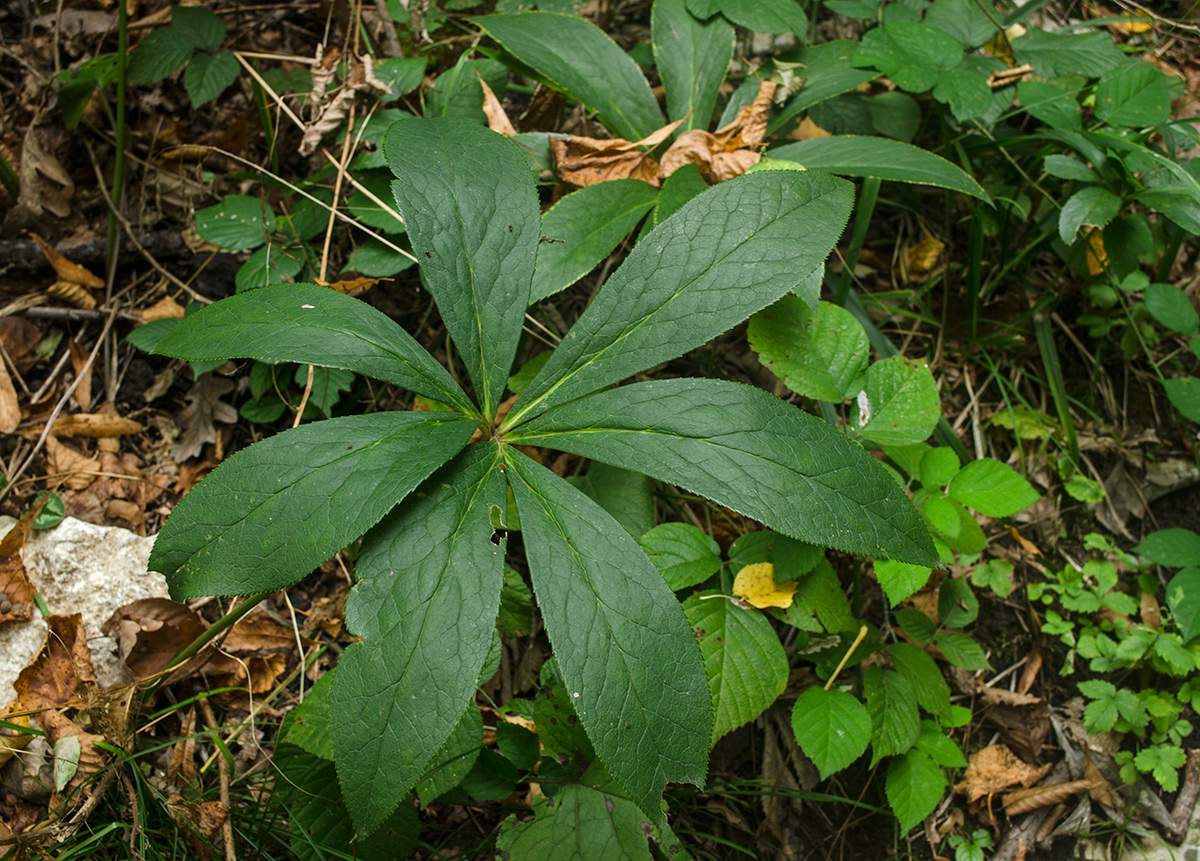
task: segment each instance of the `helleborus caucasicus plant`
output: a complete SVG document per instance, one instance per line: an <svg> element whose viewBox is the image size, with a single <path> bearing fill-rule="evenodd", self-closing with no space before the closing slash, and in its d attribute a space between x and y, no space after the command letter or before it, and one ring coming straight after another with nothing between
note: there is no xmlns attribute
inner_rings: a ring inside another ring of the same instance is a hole
<svg viewBox="0 0 1200 861"><path fill-rule="evenodd" d="M444 403L451 411L374 413L314 422L261 441L229 458L180 502L156 541L150 565L167 576L173 597L248 593L288 586L365 532L346 622L363 640L343 653L333 685L334 757L344 797L360 834L371 833L408 794L471 702L494 633L507 543L502 520L510 487L518 509L529 572L562 678L596 751L614 779L654 824L665 826L661 793L668 782L704 783L714 716L697 640L672 590L633 538L590 498L516 449L518 445L552 448L641 472L714 500L799 540L924 565L939 564L927 531L902 489L868 453L833 427L754 387L722 381L668 378L617 386L632 375L692 350L795 289L815 304L814 273L834 246L853 206L850 183L816 172L764 171L721 184L695 198L641 240L501 421L495 418L521 335L540 237L539 206L526 157L513 142L468 121L415 119L396 123L386 136L385 157L398 179L392 187L421 269L474 391L471 396L393 320L360 301L316 285L283 284L235 295L188 317L158 343L158 352L192 360L241 357L345 368Z"/></svg>

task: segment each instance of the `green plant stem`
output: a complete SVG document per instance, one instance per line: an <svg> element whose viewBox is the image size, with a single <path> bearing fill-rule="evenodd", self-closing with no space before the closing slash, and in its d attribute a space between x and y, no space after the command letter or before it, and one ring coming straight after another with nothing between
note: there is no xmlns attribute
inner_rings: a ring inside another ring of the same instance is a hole
<svg viewBox="0 0 1200 861"><path fill-rule="evenodd" d="M836 291L834 301L838 306L845 306L850 289L852 277L863 246L877 200L882 180L875 178L868 178L863 181L862 192L856 212L855 222L850 244L843 262L843 268Z"/></svg>
<svg viewBox="0 0 1200 861"><path fill-rule="evenodd" d="M150 690L156 689L170 674L175 669L185 664L210 642L218 637L235 624L261 602L277 590L268 590L250 595L223 616L188 645L177 651L160 675L159 681Z"/></svg>

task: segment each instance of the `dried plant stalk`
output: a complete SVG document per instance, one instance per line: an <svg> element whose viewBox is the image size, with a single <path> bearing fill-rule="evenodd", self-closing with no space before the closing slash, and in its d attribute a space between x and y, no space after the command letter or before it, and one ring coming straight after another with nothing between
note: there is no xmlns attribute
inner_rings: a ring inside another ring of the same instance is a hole
<svg viewBox="0 0 1200 861"><path fill-rule="evenodd" d="M1013 791L1003 796L1003 804L1008 815L1012 817L1044 807L1060 803L1080 792L1086 792L1096 788L1096 781L1089 779L1085 779Z"/></svg>

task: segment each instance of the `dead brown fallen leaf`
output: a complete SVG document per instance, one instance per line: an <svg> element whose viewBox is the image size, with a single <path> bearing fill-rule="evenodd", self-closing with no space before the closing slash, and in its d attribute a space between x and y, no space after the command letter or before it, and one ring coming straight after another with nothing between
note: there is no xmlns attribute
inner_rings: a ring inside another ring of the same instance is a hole
<svg viewBox="0 0 1200 861"><path fill-rule="evenodd" d="M758 150L766 133L768 113L777 84L769 80L763 80L753 103L740 109L734 120L714 133L696 128L681 135L662 157L661 177L665 178L687 163L696 163L703 177L711 184L723 181L742 174L762 158Z"/></svg>
<svg viewBox="0 0 1200 861"><path fill-rule="evenodd" d="M97 743L105 741L103 736L88 732L64 715L62 711L52 709L40 713L36 719L46 734L47 743L54 749L61 740L74 737L79 743L78 763L75 772L59 795L67 796L75 792L85 781L105 766L106 754ZM72 806L82 803L84 799L80 796L72 799Z"/></svg>
<svg viewBox="0 0 1200 861"><path fill-rule="evenodd" d="M60 442L54 434L46 437L45 446L48 472L54 476L64 478L64 484L70 489L81 490L89 486L96 478L101 466L98 460L91 458Z"/></svg>
<svg viewBox="0 0 1200 861"><path fill-rule="evenodd" d="M174 655L201 635L208 626L199 616L185 605L162 598L148 598L133 602L118 609L102 628L102 632L117 639L119 655L134 678L140 680L150 679L166 668ZM183 669L189 673L199 663L197 659Z"/></svg>
<svg viewBox="0 0 1200 861"><path fill-rule="evenodd" d="M0 542L0 623L7 621L28 621L32 616L35 594L35 590L27 577L21 552L33 527L34 521L48 500L47 494L20 518Z"/></svg>
<svg viewBox="0 0 1200 861"><path fill-rule="evenodd" d="M1044 807L1064 802L1076 793L1089 792L1096 788L1097 784L1092 778L1045 786L1036 786L1007 793L1002 797L1005 810L1011 818Z"/></svg>
<svg viewBox="0 0 1200 861"><path fill-rule="evenodd" d="M491 130L509 137L515 136L517 132L504 110L501 103L489 86L476 69L476 75L482 87L484 99L483 109L488 121L488 125Z"/></svg>
<svg viewBox="0 0 1200 861"><path fill-rule="evenodd" d="M0 359L0 433L10 434L15 430L20 421L21 413L17 393L5 362Z"/></svg>
<svg viewBox="0 0 1200 861"><path fill-rule="evenodd" d="M161 319L183 319L185 315L185 309L170 297L166 297L137 313L145 323Z"/></svg>
<svg viewBox="0 0 1200 861"><path fill-rule="evenodd" d="M37 233L29 234L40 246L45 256L57 273L59 280L66 281L95 289L99 289L105 287L105 282L85 267L75 263L64 256Z"/></svg>
<svg viewBox="0 0 1200 861"><path fill-rule="evenodd" d="M684 120L679 120L660 129L640 141L632 142L620 138L606 140L576 136L563 138L549 137L550 149L557 173L562 180L576 186L582 187L610 180L630 178L644 181L656 186L660 185L662 176L658 162L649 155L650 151L668 138Z"/></svg>
<svg viewBox="0 0 1200 861"><path fill-rule="evenodd" d="M81 613L67 615L52 615L46 618L49 629L45 644L31 662L22 670L14 684L22 709L31 710L82 704L88 686L95 685L95 676Z"/></svg>
<svg viewBox="0 0 1200 861"><path fill-rule="evenodd" d="M1039 767L1029 765L1019 759L1004 745L994 745L972 754L962 781L954 786L955 791L967 795L969 801L973 802L981 798L1018 786L1029 787L1045 776L1051 768L1049 764Z"/></svg>

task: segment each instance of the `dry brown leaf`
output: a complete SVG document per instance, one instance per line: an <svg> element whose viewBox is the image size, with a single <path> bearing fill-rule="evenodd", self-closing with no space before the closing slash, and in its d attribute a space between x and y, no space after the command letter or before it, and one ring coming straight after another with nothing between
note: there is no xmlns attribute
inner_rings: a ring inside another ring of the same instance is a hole
<svg viewBox="0 0 1200 861"><path fill-rule="evenodd" d="M211 840L219 828L223 825L229 814L229 808L220 802L214 801L199 803L188 802L180 795L168 796L166 806L176 823L197 834L206 840Z"/></svg>
<svg viewBox="0 0 1200 861"><path fill-rule="evenodd" d="M60 710L50 710L38 714L38 722L46 734L46 741L53 748L62 738L73 737L78 739L80 747L77 769L61 793L64 797L71 794L85 781L105 766L106 754L97 743L105 740L103 736L88 732L66 717ZM73 803L82 803L83 798L77 795Z"/></svg>
<svg viewBox="0 0 1200 861"><path fill-rule="evenodd" d="M491 130L509 137L515 136L517 132L511 121L505 112L502 105L490 87L476 69L476 75L481 85L483 92L483 109L488 121L488 125Z"/></svg>
<svg viewBox="0 0 1200 861"><path fill-rule="evenodd" d="M1140 614L1142 622L1149 627L1155 630L1161 630L1162 626L1161 608L1154 594L1143 591L1141 595L1140 606Z"/></svg>
<svg viewBox="0 0 1200 861"><path fill-rule="evenodd" d="M46 438L45 448L49 473L57 477L65 477L64 483L70 489L81 490L89 486L97 477L101 465L99 461L89 457L60 442L53 434Z"/></svg>
<svg viewBox="0 0 1200 861"><path fill-rule="evenodd" d="M1038 675L1043 664L1043 658L1040 650L1035 650L1029 655L1016 689L1020 693L1025 694L1029 692L1032 688L1037 679Z"/></svg>
<svg viewBox="0 0 1200 861"><path fill-rule="evenodd" d="M368 54L358 57L350 56L350 78L321 110L312 123L306 126L298 150L301 155L312 155L325 135L335 130L347 116L357 94L361 92L390 95L390 86L374 75L372 60ZM317 65L314 65L314 98L317 92ZM324 94L324 84L320 91ZM335 56L333 51L329 56Z"/></svg>
<svg viewBox="0 0 1200 861"><path fill-rule="evenodd" d="M1018 543L1025 551L1035 556L1040 556L1044 555L1038 546L1021 535L1017 528L1009 525L1008 530L1012 539Z"/></svg>
<svg viewBox="0 0 1200 861"><path fill-rule="evenodd" d="M69 260L39 235L31 232L31 237L39 244L45 256L57 273L59 280L66 281L97 289L105 287L105 282L86 268Z"/></svg>
<svg viewBox="0 0 1200 861"><path fill-rule="evenodd" d="M710 183L720 182L742 174L762 157L757 148L762 144L766 131L768 114L777 84L769 80L763 80L753 103L740 109L734 120L714 133L696 129L682 134L663 155L660 175L665 178L687 163L696 163L703 177Z"/></svg>
<svg viewBox="0 0 1200 861"><path fill-rule="evenodd" d="M18 206L36 215L47 212L64 219L71 211L70 201L73 196L75 185L70 175L54 155L45 147L37 130L38 115L36 113L25 134L19 171L20 187Z"/></svg>
<svg viewBox="0 0 1200 861"><path fill-rule="evenodd" d="M139 312L141 319L146 322L162 319L183 319L185 315L185 309L170 297L165 297L153 305Z"/></svg>
<svg viewBox="0 0 1200 861"><path fill-rule="evenodd" d="M1006 793L1003 797L1003 802L1007 815L1014 817L1044 807L1064 802L1077 793L1090 791L1096 787L1095 780L1085 779L1046 786L1038 786Z"/></svg>
<svg viewBox="0 0 1200 861"><path fill-rule="evenodd" d="M217 434L214 422L235 423L238 417L236 409L220 400L222 396L233 391L235 382L207 371L197 379L188 395L188 404L179 412L177 420L183 430L179 441L172 446L171 455L178 463L199 455L206 443L215 443Z"/></svg>
<svg viewBox="0 0 1200 861"><path fill-rule="evenodd" d="M195 761L195 741L196 709L194 705L188 709L181 721L180 732L180 739L174 746L167 768L167 780L181 789L194 790L200 788L197 782L198 771Z"/></svg>
<svg viewBox="0 0 1200 861"><path fill-rule="evenodd" d="M52 615L46 618L49 630L45 644L39 652L21 672L13 685L23 710L63 707L83 701L87 685L94 685L95 677L81 613L69 615Z"/></svg>
<svg viewBox="0 0 1200 861"><path fill-rule="evenodd" d="M7 367L7 363L0 359L0 433L11 434L16 428L20 421L21 415L17 393Z"/></svg>
<svg viewBox="0 0 1200 861"><path fill-rule="evenodd" d="M659 165L648 153L668 138L684 120L679 120L660 129L640 141L632 142L620 138L604 140L585 137L549 138L550 149L557 173L563 181L582 187L614 179L629 178L638 179L656 186L661 182Z"/></svg>
<svg viewBox="0 0 1200 861"><path fill-rule="evenodd" d="M559 120L565 100L561 93L539 84L529 106L518 119L527 132L550 132L558 128Z"/></svg>
<svg viewBox="0 0 1200 861"><path fill-rule="evenodd" d="M986 705L996 705L1022 706L1035 704L1041 702L1041 698L1025 693L1020 693L1003 689L979 685L979 695Z"/></svg>
<svg viewBox="0 0 1200 861"><path fill-rule="evenodd" d="M222 646L224 651L244 656L262 657L272 654L293 652L296 647L296 639L292 630L279 624L263 613L254 613L236 624L225 639Z"/></svg>
<svg viewBox="0 0 1200 861"><path fill-rule="evenodd" d="M21 518L0 541L0 621L28 621L32 616L32 609L34 604L35 590L27 577L21 552L33 527L34 521L48 500L50 495L46 495L26 513Z"/></svg>
<svg viewBox="0 0 1200 861"><path fill-rule="evenodd" d="M326 283L325 285L339 292L349 295L355 295L365 292L373 287L381 281L392 281L392 278L375 278L363 276L355 278Z"/></svg>
<svg viewBox="0 0 1200 861"><path fill-rule="evenodd" d="M75 339L70 338L67 345L71 363L76 376L80 380L75 389L74 397L80 408L86 411L91 408L92 396L92 380L94 366L88 367L86 373L83 372L87 365L88 353Z"/></svg>
<svg viewBox="0 0 1200 861"><path fill-rule="evenodd" d="M106 438L135 434L144 430L144 426L135 421L118 416L102 413L81 413L72 415L58 417L52 429L52 435L61 438L73 437Z"/></svg>
<svg viewBox="0 0 1200 861"><path fill-rule="evenodd" d="M1052 765L1038 767L1030 766L1016 757L1006 745L994 745L972 754L962 781L954 786L955 791L966 795L971 802L1015 786L1029 787L1046 775Z"/></svg>
<svg viewBox="0 0 1200 861"><path fill-rule="evenodd" d="M59 299L75 307L90 311L96 307L96 300L85 288L75 282L60 280L50 285L46 291L47 295L53 298Z"/></svg>
<svg viewBox="0 0 1200 861"><path fill-rule="evenodd" d="M199 616L185 605L162 598L148 598L133 602L118 609L102 628L103 633L117 640L119 655L134 678L140 680L152 678L166 668L174 655L201 635L208 627ZM188 669L194 669L197 662L193 661Z"/></svg>
<svg viewBox="0 0 1200 861"><path fill-rule="evenodd" d="M1103 237L1103 230L1099 228L1093 228L1089 234L1086 249L1086 260L1090 276L1103 275L1108 263L1108 259Z"/></svg>

